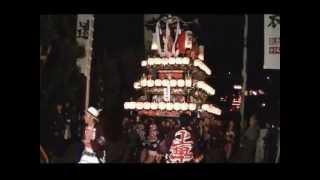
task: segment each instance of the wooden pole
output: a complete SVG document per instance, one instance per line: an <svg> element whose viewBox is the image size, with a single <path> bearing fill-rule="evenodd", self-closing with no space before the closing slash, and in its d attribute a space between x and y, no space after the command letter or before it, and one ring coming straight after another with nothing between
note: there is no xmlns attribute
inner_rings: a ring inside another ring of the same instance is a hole
<svg viewBox="0 0 320 180"><path fill-rule="evenodd" d="M242 88L241 99L242 99L240 108L241 118L241 125L242 131L245 127L245 116L244 118L245 112L245 92L247 88L247 72L246 68L247 62L247 44L248 26L248 15L246 14L245 13L244 31L243 38L244 36L243 51L243 67L242 71L243 83Z"/></svg>

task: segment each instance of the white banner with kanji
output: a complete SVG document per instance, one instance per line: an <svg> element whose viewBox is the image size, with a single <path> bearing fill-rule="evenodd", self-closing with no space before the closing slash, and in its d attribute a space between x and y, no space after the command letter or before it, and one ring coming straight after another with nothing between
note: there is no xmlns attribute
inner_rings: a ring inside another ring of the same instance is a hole
<svg viewBox="0 0 320 180"><path fill-rule="evenodd" d="M264 64L263 68L266 69L276 69L280 70L280 15L270 14L265 14L264 17Z"/></svg>
<svg viewBox="0 0 320 180"><path fill-rule="evenodd" d="M77 16L77 23L76 36L78 44L84 47L85 47L85 55L83 58L79 58L77 61L77 65L80 67L81 73L82 73L87 76L89 75L88 66L90 65L92 52L93 31L94 20L94 16L91 14L81 14Z"/></svg>

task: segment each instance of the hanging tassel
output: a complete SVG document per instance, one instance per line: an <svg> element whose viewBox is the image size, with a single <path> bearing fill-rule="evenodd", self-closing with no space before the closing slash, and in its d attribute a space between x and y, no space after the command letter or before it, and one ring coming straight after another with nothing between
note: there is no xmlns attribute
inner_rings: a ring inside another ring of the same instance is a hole
<svg viewBox="0 0 320 180"><path fill-rule="evenodd" d="M179 19L177 19L177 26L175 40L173 44L172 51L172 53L176 58L179 54L179 50L176 51L176 45L178 38L178 37L181 33L180 24Z"/></svg>
<svg viewBox="0 0 320 180"><path fill-rule="evenodd" d="M168 48L169 39L170 35L169 23L167 20L166 25L166 31L164 43L164 51L166 56L169 57L169 53Z"/></svg>
<svg viewBox="0 0 320 180"><path fill-rule="evenodd" d="M159 48L157 44L157 40L156 33L153 33L152 36L153 36L152 41L151 50L158 50L158 48Z"/></svg>

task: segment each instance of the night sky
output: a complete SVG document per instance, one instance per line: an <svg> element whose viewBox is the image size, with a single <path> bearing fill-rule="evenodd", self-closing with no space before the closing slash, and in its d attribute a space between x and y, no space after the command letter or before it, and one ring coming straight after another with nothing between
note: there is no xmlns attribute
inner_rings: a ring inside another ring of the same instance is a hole
<svg viewBox="0 0 320 180"><path fill-rule="evenodd" d="M177 15L188 21L193 19L198 18L200 23L200 29L199 33L201 44L205 44L205 61L209 67L213 70L213 76L216 81L215 83L220 83L220 77L223 82L227 76L225 75L230 71L232 74L232 78L239 83L241 82L241 76L243 52L243 36L244 16L240 14L232 15L217 15L193 14L191 15L179 14ZM143 53L144 43L143 38L144 33L143 28L143 14L140 15L136 14L132 15L127 14L123 15L96 15L94 50L97 57L101 56L105 50L110 53L121 54L124 49L134 49L137 54ZM255 76L250 76L249 81L250 85L254 86L260 86L257 84L262 76L261 76L263 61L263 15L249 15L248 46L248 75L255 74ZM137 61L137 67L131 67L140 69L139 62L143 59L144 53L140 59L128 59L128 61Z"/></svg>

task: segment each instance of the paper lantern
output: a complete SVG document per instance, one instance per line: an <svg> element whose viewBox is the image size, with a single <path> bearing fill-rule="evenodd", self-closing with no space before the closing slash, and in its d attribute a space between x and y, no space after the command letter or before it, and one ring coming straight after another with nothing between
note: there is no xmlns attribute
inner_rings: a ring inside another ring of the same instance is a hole
<svg viewBox="0 0 320 180"><path fill-rule="evenodd" d="M150 79L147 81L147 86L149 87L153 87L154 85L154 81Z"/></svg>
<svg viewBox="0 0 320 180"><path fill-rule="evenodd" d="M205 86L203 81L199 81L196 83L196 87L201 89L205 89L205 87L203 86Z"/></svg>
<svg viewBox="0 0 320 180"><path fill-rule="evenodd" d="M181 110L185 111L188 110L188 106L189 108L188 103L182 103L181 108Z"/></svg>
<svg viewBox="0 0 320 180"><path fill-rule="evenodd" d="M181 108L181 103L174 103L173 107L174 105L173 109L177 111L179 111Z"/></svg>
<svg viewBox="0 0 320 180"><path fill-rule="evenodd" d="M154 86L160 87L162 85L162 81L160 79L156 79L154 84L156 85Z"/></svg>
<svg viewBox="0 0 320 180"><path fill-rule="evenodd" d="M204 59L204 47L205 46L201 45L199 47L199 53L198 58L203 61Z"/></svg>
<svg viewBox="0 0 320 180"><path fill-rule="evenodd" d="M192 80L190 79L186 79L185 82L185 86L187 87L191 87L192 85Z"/></svg>
<svg viewBox="0 0 320 180"><path fill-rule="evenodd" d="M170 82L170 86L175 87L177 86L177 81L175 79L171 79Z"/></svg>
<svg viewBox="0 0 320 180"><path fill-rule="evenodd" d="M144 102L143 109L149 110L151 105L150 106L150 102Z"/></svg>
<svg viewBox="0 0 320 180"><path fill-rule="evenodd" d="M159 105L159 109L161 110L165 110L166 108L166 103L162 102L160 102Z"/></svg>
<svg viewBox="0 0 320 180"><path fill-rule="evenodd" d="M146 79L142 79L140 82L141 86L143 87L147 86L147 80Z"/></svg>
<svg viewBox="0 0 320 180"><path fill-rule="evenodd" d="M163 81L162 79L162 86L166 86L165 87L169 85L169 80L168 79L164 79Z"/></svg>
<svg viewBox="0 0 320 180"><path fill-rule="evenodd" d="M186 64L186 65L190 63L190 59L188 57L184 57L183 60L184 64Z"/></svg>
<svg viewBox="0 0 320 180"><path fill-rule="evenodd" d="M136 105L136 102L129 102L129 109L135 109Z"/></svg>
<svg viewBox="0 0 320 180"><path fill-rule="evenodd" d="M189 109L190 111L194 111L196 108L196 104L192 103L189 104Z"/></svg>
<svg viewBox="0 0 320 180"><path fill-rule="evenodd" d="M142 68L143 67L147 66L147 61L143 60L141 63Z"/></svg>
<svg viewBox="0 0 320 180"><path fill-rule="evenodd" d="M168 58L163 58L162 61L163 66L164 65L168 65L169 63L169 62Z"/></svg>
<svg viewBox="0 0 320 180"><path fill-rule="evenodd" d="M129 109L129 102L125 102L124 105L124 109Z"/></svg>
<svg viewBox="0 0 320 180"><path fill-rule="evenodd" d="M184 87L185 83L186 82L182 79L179 79L177 82L178 87Z"/></svg>
<svg viewBox="0 0 320 180"><path fill-rule="evenodd" d="M169 63L170 65L174 65L176 62L175 58L171 57L169 59Z"/></svg>
<svg viewBox="0 0 320 180"><path fill-rule="evenodd" d="M134 82L134 86L133 84L134 88L135 89L140 89L141 87L140 82Z"/></svg>
<svg viewBox="0 0 320 180"><path fill-rule="evenodd" d="M142 103L144 102L137 102L136 105L136 109L140 110L143 109L144 104Z"/></svg>
<svg viewBox="0 0 320 180"><path fill-rule="evenodd" d="M159 58L155 58L154 63L156 65L160 65L161 63L161 59Z"/></svg>
<svg viewBox="0 0 320 180"><path fill-rule="evenodd" d="M153 59L155 58L148 58L147 63L149 65L153 65Z"/></svg>
<svg viewBox="0 0 320 180"><path fill-rule="evenodd" d="M202 106L202 110L206 110L207 111L209 107L209 105L207 104L203 104Z"/></svg>
<svg viewBox="0 0 320 180"><path fill-rule="evenodd" d="M154 102L151 103L151 108L152 110L156 110L158 107L158 103Z"/></svg>
<svg viewBox="0 0 320 180"><path fill-rule="evenodd" d="M176 60L176 64L181 65L183 64L183 59L181 57L177 57Z"/></svg>
<svg viewBox="0 0 320 180"><path fill-rule="evenodd" d="M173 104L171 103L166 103L166 110L171 111L173 108Z"/></svg>

